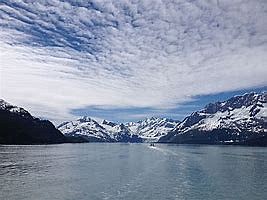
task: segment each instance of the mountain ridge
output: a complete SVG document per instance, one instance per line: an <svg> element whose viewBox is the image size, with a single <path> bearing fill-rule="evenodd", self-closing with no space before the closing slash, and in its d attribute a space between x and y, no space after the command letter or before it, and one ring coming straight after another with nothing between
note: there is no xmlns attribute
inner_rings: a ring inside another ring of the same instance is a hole
<svg viewBox="0 0 267 200"><path fill-rule="evenodd" d="M119 124L105 120L104 120L97 125L102 128L106 135L110 137L109 139L100 140L103 142L132 142L130 138L134 136L136 140L134 142L150 142L173 143L182 143L225 144L247 144L247 141L257 141L257 138L264 137L266 136L267 124L267 114L266 107L267 97L266 92L260 93L252 92L234 96L226 100L207 104L203 109L194 112L190 115L184 118L184 120L180 122L175 120L155 117L148 118L134 122L128 122L123 124ZM83 135L87 137L85 132L81 133L83 131L94 132L93 127L83 124L77 124L78 128L70 126L82 120L78 119L79 120L63 123L58 128L66 135ZM123 140L116 138L116 134L117 134L126 136ZM64 128L64 124L70 125L68 131ZM91 137L100 137L102 136L92 134Z"/></svg>
<svg viewBox="0 0 267 200"><path fill-rule="evenodd" d="M89 141L106 142L142 142L146 141L151 142L157 142L160 136L167 134L168 130L174 128L177 123L173 120L168 119L164 118L158 118L154 117L150 118L146 118L145 120L140 120L137 122L120 123L120 124L106 120L99 122L87 116L84 116L73 121L64 122L57 127L64 135L69 136L81 136Z"/></svg>
<svg viewBox="0 0 267 200"><path fill-rule="evenodd" d="M259 94L253 92L242 95L235 96L225 101L207 104L202 110L194 112L188 116L174 129L165 136L160 139L159 142L176 143L203 143L212 144L233 143L231 144L246 143L247 140L253 140L257 138L266 136L267 124L267 114L266 110L267 100L267 96L266 92Z"/></svg>
<svg viewBox="0 0 267 200"><path fill-rule="evenodd" d="M235 96L226 100L207 104L203 109L193 112L180 121L165 118L153 117L135 122L117 123L106 120L96 120L87 116L82 117L76 120L61 123L56 129L50 121L37 118L24 109L10 104L0 99L0 143L9 144L35 144L73 142L153 142L166 143L189 144L229 144L256 145L267 146L267 92L257 93L253 92Z"/></svg>
<svg viewBox="0 0 267 200"><path fill-rule="evenodd" d="M0 144L48 144L63 143L68 141L63 134L58 130L55 127L50 121L46 120L42 120L38 118L32 116L29 112L24 109L20 107L14 106L1 99L0 100Z"/></svg>

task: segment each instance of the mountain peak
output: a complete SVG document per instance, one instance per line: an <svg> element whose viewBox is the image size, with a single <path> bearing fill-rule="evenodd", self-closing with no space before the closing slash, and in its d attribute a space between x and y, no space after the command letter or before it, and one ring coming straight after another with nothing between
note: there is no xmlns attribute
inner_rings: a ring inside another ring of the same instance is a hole
<svg viewBox="0 0 267 200"><path fill-rule="evenodd" d="M87 116L84 116L80 118L79 117L78 121L83 122L97 122L91 118Z"/></svg>
<svg viewBox="0 0 267 200"><path fill-rule="evenodd" d="M232 111L230 110L241 108L242 106L247 107L254 105L258 103L266 103L267 97L267 93L265 92L258 94L254 92L250 92L252 93L246 93L243 95L237 95L225 101L220 102L210 103L204 107L204 109L199 112L201 112L211 114L213 114L219 111L223 112L228 111Z"/></svg>
<svg viewBox="0 0 267 200"><path fill-rule="evenodd" d="M156 141L162 136L167 134L167 132L174 128L178 123L178 122L164 118L153 117L144 119L137 122L133 122L117 124L113 122L107 120L103 120L100 122L98 122L89 117L85 116L75 121L66 122L57 127L66 135L70 135L72 136L77 135L81 135L92 138L93 137L99 139L99 141L139 141L142 139L146 141Z"/></svg>
<svg viewBox="0 0 267 200"><path fill-rule="evenodd" d="M42 120L38 118L34 117L28 112L22 108L12 105L1 99L0 102L0 144L39 144L58 143L67 142L66 138L58 131L50 121L46 120Z"/></svg>
<svg viewBox="0 0 267 200"><path fill-rule="evenodd" d="M220 143L226 141L243 141L257 137L264 136L267 131L267 96L265 92L259 94L252 92L230 98L222 102L211 103L206 106L202 110L194 112L183 120L170 134L160 141L168 141L188 143Z"/></svg>
<svg viewBox="0 0 267 200"><path fill-rule="evenodd" d="M116 123L105 120L104 121L103 119L102 124L111 126L112 127L116 126L117 124Z"/></svg>

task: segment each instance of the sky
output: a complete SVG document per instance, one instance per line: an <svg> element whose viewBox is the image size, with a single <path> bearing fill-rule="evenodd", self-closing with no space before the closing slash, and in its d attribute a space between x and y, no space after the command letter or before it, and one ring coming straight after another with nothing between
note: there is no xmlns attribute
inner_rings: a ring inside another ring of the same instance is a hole
<svg viewBox="0 0 267 200"><path fill-rule="evenodd" d="M1 0L0 5L0 98L26 109L36 116L51 120L55 123L73 119L83 115L120 122L129 121L134 121L153 116L181 119L192 112L201 108L207 103L224 100L234 95L254 91L259 92L266 91L267 81L267 0L119 0L95 0L91 1L73 0L64 1L60 0Z"/></svg>

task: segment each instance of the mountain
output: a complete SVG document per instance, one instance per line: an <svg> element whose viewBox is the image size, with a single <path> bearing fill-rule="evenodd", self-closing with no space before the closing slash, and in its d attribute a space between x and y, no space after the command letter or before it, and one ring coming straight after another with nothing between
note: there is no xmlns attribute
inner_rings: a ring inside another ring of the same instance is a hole
<svg viewBox="0 0 267 200"><path fill-rule="evenodd" d="M75 121L65 122L58 126L58 129L66 136L78 137L78 136L83 138L87 140L89 142L142 142L142 139L136 135L131 132L124 124L118 124L104 120L100 123L99 123L95 120L89 117L85 116Z"/></svg>
<svg viewBox="0 0 267 200"><path fill-rule="evenodd" d="M221 102L210 103L202 110L194 112L188 116L181 122L175 121L170 119L153 117L136 122L131 122L123 124L118 124L104 120L102 122L98 122L88 117L84 117L77 120L63 123L58 128L66 136L78 137L79 136L84 138L88 141L99 142L151 142L174 143L205 144L231 144L254 145L264 145L266 143L267 117L266 103L267 97L266 93L259 94L253 93L249 93L239 96L235 96L225 101Z"/></svg>
<svg viewBox="0 0 267 200"><path fill-rule="evenodd" d="M75 121L65 122L61 124L57 127L65 136L70 137L77 137L79 136L91 142L110 142L114 141L112 139L107 132L104 127L100 126L96 121L88 117L84 117Z"/></svg>
<svg viewBox="0 0 267 200"><path fill-rule="evenodd" d="M266 141L267 131L267 110L266 106L267 100L267 93L265 92L260 94L250 93L239 96L235 96L225 101L208 104L204 109L193 113L187 117L175 128L166 135L160 138L159 142L170 143L188 143L221 144L255 144L260 142L261 138ZM267 145L267 142L262 142L262 145Z"/></svg>
<svg viewBox="0 0 267 200"><path fill-rule="evenodd" d="M82 137L86 139L90 142L141 142L158 141L160 137L165 135L176 126L178 122L169 119L163 118L157 118L155 117L146 119L142 121L125 123L126 124L119 124L105 120L99 122L89 117L85 116L75 121L65 122L57 127L65 136L71 136L73 137L78 136Z"/></svg>
<svg viewBox="0 0 267 200"><path fill-rule="evenodd" d="M47 120L41 120L32 116L31 114L24 109L16 106L11 105L3 100L0 100L0 144L44 144L61 143L66 142L66 138L61 132L57 130L51 122Z"/></svg>
<svg viewBox="0 0 267 200"><path fill-rule="evenodd" d="M139 136L144 140L142 141L152 142L156 142L163 136L164 136L170 131L178 125L181 122L170 119L164 118L151 117L153 118L147 118L147 119L136 122L130 122L125 125L134 133Z"/></svg>
<svg viewBox="0 0 267 200"><path fill-rule="evenodd" d="M22 108L10 104L0 99L0 144L47 144L69 142L149 142L199 144L233 144L263 146L267 146L267 111L266 107L267 101L267 92L259 94L250 93L239 96L235 96L225 101L221 102L210 103L202 110L194 112L188 116L181 122L169 119L152 117L136 122L123 123L119 124L105 120L100 122L89 117L83 117L77 120L62 123L57 130L50 121L33 117L31 114Z"/></svg>

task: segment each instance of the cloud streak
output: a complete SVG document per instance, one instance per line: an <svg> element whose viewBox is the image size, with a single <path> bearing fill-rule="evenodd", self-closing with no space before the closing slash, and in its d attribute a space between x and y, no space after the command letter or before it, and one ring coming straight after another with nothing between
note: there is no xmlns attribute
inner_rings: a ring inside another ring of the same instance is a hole
<svg viewBox="0 0 267 200"><path fill-rule="evenodd" d="M204 95L253 87L265 86L267 73L267 53L266 1L191 1L187 0L173 1L84 1L28 1L4 1L0 4L1 68L1 96L10 101L24 106L34 113L56 120L71 117L72 110L90 106L138 108L146 108L166 110L174 108L181 104L191 100L198 95Z"/></svg>

